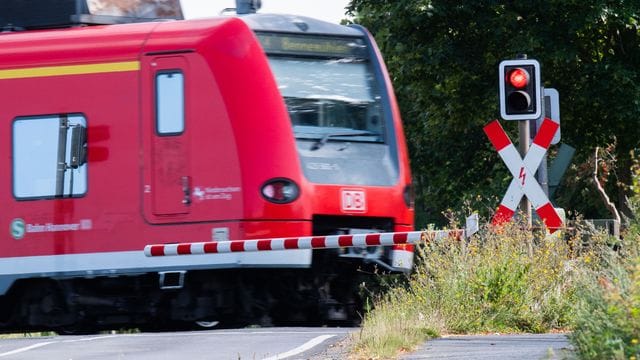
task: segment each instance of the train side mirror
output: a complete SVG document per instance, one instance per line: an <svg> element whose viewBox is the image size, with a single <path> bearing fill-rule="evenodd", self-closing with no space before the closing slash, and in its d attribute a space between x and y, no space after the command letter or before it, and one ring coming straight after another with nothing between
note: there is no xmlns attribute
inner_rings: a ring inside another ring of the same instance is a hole
<svg viewBox="0 0 640 360"><path fill-rule="evenodd" d="M76 169L81 166L85 164L87 159L87 130L85 126L77 125L72 128L71 133L71 147L70 162L69 166L74 169Z"/></svg>

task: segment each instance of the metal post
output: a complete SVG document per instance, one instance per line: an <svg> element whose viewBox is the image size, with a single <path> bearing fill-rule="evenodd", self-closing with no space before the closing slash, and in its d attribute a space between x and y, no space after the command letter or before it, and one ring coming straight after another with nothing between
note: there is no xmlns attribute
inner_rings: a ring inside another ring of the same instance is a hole
<svg viewBox="0 0 640 360"><path fill-rule="evenodd" d="M65 173L67 169L66 158L67 133L68 131L68 119L67 115L60 115L59 125L58 142L57 164L56 183L56 190L55 197L62 197L64 193L65 177Z"/></svg>
<svg viewBox="0 0 640 360"><path fill-rule="evenodd" d="M520 154L522 158L524 158L529 149L530 143L530 131L529 124L530 120L522 120L518 121L519 131L519 145L518 149ZM524 195L520 203L520 210L525 218L526 223L529 228L533 227L532 226L532 215L530 203L527 197Z"/></svg>
<svg viewBox="0 0 640 360"><path fill-rule="evenodd" d="M548 161L548 156L549 155L545 154L542 160L538 169L538 181L540 184L546 196L549 197L549 192L548 171L548 166L547 159Z"/></svg>
<svg viewBox="0 0 640 360"><path fill-rule="evenodd" d="M548 157L546 152L539 166L537 173L538 182L539 182L546 196L549 197L548 167L547 161ZM542 97L540 100L540 104L542 108L541 114L542 113L541 117L536 122L536 130L542 123L545 118L551 118L550 103L548 105L547 100L548 98L544 96L544 89L542 86L541 91Z"/></svg>

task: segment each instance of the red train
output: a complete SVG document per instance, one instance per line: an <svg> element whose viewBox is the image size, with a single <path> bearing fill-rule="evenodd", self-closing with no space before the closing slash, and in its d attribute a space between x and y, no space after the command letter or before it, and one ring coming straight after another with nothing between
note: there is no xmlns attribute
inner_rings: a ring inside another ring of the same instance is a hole
<svg viewBox="0 0 640 360"><path fill-rule="evenodd" d="M369 248L329 250L297 250L158 258L144 257L143 248L148 244L412 230L414 216L410 170L400 117L388 75L372 37L361 27L336 25L302 17L256 14L193 20L127 22L144 20L127 13L125 18L100 12L81 0L56 1L39 16L24 16L22 1L10 0L0 5L0 23L6 30L0 34L0 142L2 146L0 189L2 240L0 244L0 328L7 330L51 329L59 331L90 331L127 325L148 328L197 323L205 327L218 321L243 322L352 320L357 318L359 269L375 266L388 271L407 271L413 263L412 249ZM181 18L179 8L167 16Z"/></svg>

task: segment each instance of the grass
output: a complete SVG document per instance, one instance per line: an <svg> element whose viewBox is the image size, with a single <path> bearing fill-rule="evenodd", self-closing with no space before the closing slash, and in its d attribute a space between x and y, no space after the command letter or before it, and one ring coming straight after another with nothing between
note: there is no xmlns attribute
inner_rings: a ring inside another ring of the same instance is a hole
<svg viewBox="0 0 640 360"><path fill-rule="evenodd" d="M640 359L640 226L636 224L628 230L621 242L616 244L598 243L589 256L590 261L585 268L585 272L576 308L571 340L580 359Z"/></svg>
<svg viewBox="0 0 640 360"><path fill-rule="evenodd" d="M397 287L389 291L384 297L377 300L375 311L369 312L366 316L360 332L356 337L355 357L374 358L392 358L399 352L412 350L416 345L425 339L438 336L443 326L439 317L421 313L414 302L417 300L410 291L401 287Z"/></svg>
<svg viewBox="0 0 640 360"><path fill-rule="evenodd" d="M594 242L584 257L585 263L583 277L574 318L573 331L570 339L576 350L577 355L582 359L625 359L636 360L640 359L640 158L637 158L631 170L634 175L631 189L634 193L631 203L635 208L635 219L631 219L630 225L620 241L608 238Z"/></svg>
<svg viewBox="0 0 640 360"><path fill-rule="evenodd" d="M445 334L494 333L539 333L557 330L570 332L569 337L578 359L619 359L640 360L640 211L636 211L636 219L632 220L620 240L601 233L590 233L580 228L573 237L562 236L536 237L517 224L503 228L487 227L471 239L464 241L450 239L421 245L414 273L404 282L398 282L374 300L374 308L365 315L362 330L354 340L353 358L390 359L405 351L411 351L425 340ZM639 180L635 202L640 205L640 182Z"/></svg>
<svg viewBox="0 0 640 360"><path fill-rule="evenodd" d="M14 333L0 334L0 339L13 339L26 338L47 337L55 336L58 335L54 332L28 332L24 333Z"/></svg>
<svg viewBox="0 0 640 360"><path fill-rule="evenodd" d="M375 300L375 308L365 315L362 331L357 338L354 350L354 357L378 359L395 358L399 352L412 350L427 339L444 334L542 332L567 329L570 325L578 293L575 285L580 277L580 255L574 243L557 236L549 237L533 237L529 231L520 230L519 224L501 228L484 228L481 233L466 241L450 239L430 243L421 247L414 274L409 278L407 284L391 287L386 293Z"/></svg>

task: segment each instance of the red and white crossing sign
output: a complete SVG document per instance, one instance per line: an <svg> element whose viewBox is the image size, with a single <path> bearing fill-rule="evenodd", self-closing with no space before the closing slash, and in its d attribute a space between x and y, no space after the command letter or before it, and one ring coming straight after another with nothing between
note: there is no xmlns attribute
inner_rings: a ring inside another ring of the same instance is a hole
<svg viewBox="0 0 640 360"><path fill-rule="evenodd" d="M484 127L484 131L506 165L514 178L510 184L502 201L493 219L493 224L500 224L511 220L522 197L527 196L539 216L552 233L562 226L562 221L534 176L559 126L558 124L550 119L545 118L529 150L523 159L498 121L494 120Z"/></svg>

